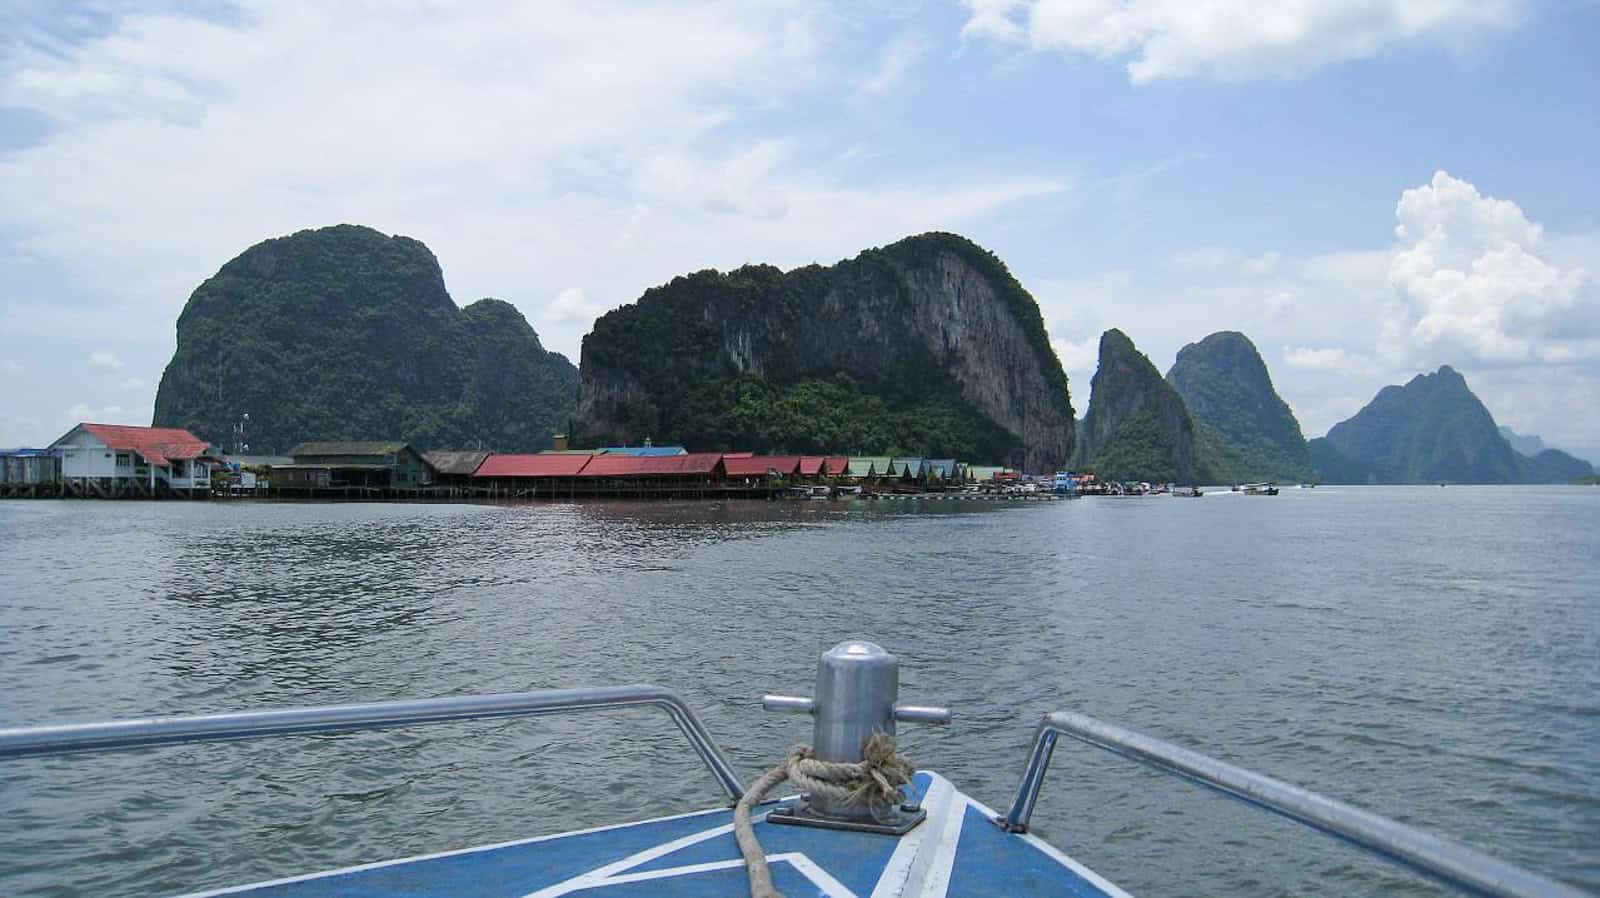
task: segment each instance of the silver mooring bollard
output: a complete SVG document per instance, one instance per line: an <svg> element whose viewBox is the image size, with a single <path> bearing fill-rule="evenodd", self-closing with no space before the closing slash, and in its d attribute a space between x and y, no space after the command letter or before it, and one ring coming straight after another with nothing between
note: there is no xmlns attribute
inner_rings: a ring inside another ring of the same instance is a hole
<svg viewBox="0 0 1600 898"><path fill-rule="evenodd" d="M813 750L820 760L852 763L862 761L865 744L876 732L894 736L896 721L949 724L952 714L947 708L898 704L898 658L873 642L854 640L839 644L821 655L818 666L815 699L794 696L766 695L762 704L768 710L813 714L814 721ZM769 815L769 822L864 830L899 834L909 830L926 816L921 809L900 808L884 811L809 797L789 812Z"/></svg>

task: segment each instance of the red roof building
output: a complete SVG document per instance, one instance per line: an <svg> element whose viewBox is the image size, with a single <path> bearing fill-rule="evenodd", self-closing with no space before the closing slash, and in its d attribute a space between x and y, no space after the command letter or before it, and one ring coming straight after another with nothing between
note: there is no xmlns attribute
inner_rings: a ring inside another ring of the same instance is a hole
<svg viewBox="0 0 1600 898"><path fill-rule="evenodd" d="M841 476L847 474L849 467L849 457L839 456L841 457L827 457L824 462L823 473L827 476Z"/></svg>
<svg viewBox="0 0 1600 898"><path fill-rule="evenodd" d="M89 423L80 423L49 447L62 453L61 477L74 482L92 481L103 484L133 484L153 491L159 486L182 490L210 490L210 464L221 459L206 442L184 429Z"/></svg>
<svg viewBox="0 0 1600 898"><path fill-rule="evenodd" d="M594 456L578 475L585 478L600 477L629 478L634 477L690 477L709 478L717 475L723 460L721 453L688 453L681 455L636 457L638 456L608 455Z"/></svg>
<svg viewBox="0 0 1600 898"><path fill-rule="evenodd" d="M801 462L801 456L770 456L757 455L742 458L724 457L724 465L728 477L764 477L774 474L785 477L793 477L797 472Z"/></svg>
<svg viewBox="0 0 1600 898"><path fill-rule="evenodd" d="M473 478L549 478L577 476L597 456L566 454L496 454L489 455L473 474Z"/></svg>
<svg viewBox="0 0 1600 898"><path fill-rule="evenodd" d="M204 457L211 457L209 444L183 429L84 423L79 428L97 438L109 448L115 450L136 452L152 465L165 466L172 460L187 460Z"/></svg>
<svg viewBox="0 0 1600 898"><path fill-rule="evenodd" d="M817 456L804 456L800 459L798 471L800 475L809 477L820 476L823 472L825 458Z"/></svg>

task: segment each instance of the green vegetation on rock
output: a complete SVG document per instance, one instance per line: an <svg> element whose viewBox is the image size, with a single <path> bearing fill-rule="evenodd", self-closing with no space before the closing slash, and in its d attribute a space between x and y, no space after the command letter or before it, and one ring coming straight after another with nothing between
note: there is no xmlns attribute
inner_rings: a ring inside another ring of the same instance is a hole
<svg viewBox="0 0 1600 898"><path fill-rule="evenodd" d="M1323 482L1346 484L1374 484L1388 482L1374 465L1346 457L1325 436L1308 441L1308 447L1317 479Z"/></svg>
<svg viewBox="0 0 1600 898"><path fill-rule="evenodd" d="M1064 463L1071 455L1073 414L1065 374L1051 349L1037 305L993 254L956 235L935 233L912 237L828 267L812 265L785 272L769 265L748 265L729 272L699 271L646 291L638 301L601 317L583 343L577 437L587 442L678 442L695 449L738 448L883 454L896 450L1015 464L1042 471Z"/></svg>
<svg viewBox="0 0 1600 898"><path fill-rule="evenodd" d="M1563 483L1593 475L1595 468L1588 462L1556 449L1546 449L1531 457L1523 457L1519 459L1522 470L1522 481L1530 483Z"/></svg>
<svg viewBox="0 0 1600 898"><path fill-rule="evenodd" d="M1312 441L1313 460L1325 481L1336 482L1377 483L1484 483L1567 482L1594 472L1588 463L1556 450L1546 450L1530 459L1514 451L1487 411L1458 372L1445 365L1433 374L1419 375L1403 386L1386 386L1367 406L1351 418L1332 427L1324 441Z"/></svg>
<svg viewBox="0 0 1600 898"><path fill-rule="evenodd" d="M155 403L155 425L186 427L205 439L231 447L233 426L245 412L251 416L245 435L254 452L284 451L299 441L336 439L402 439L423 447L476 446L508 451L546 448L552 430L562 429L576 399L577 371L562 355L544 350L532 329L512 305L488 298L459 309L447 293L438 262L422 243L362 227L341 225L269 240L248 249L195 289L177 322L177 350L163 375Z"/></svg>
<svg viewBox="0 0 1600 898"><path fill-rule="evenodd" d="M1197 463L1195 426L1181 397L1121 330L1106 330L1100 341L1098 367L1092 381L1090 405L1082 426L1083 436L1078 447L1078 464L1107 480L1195 483L1202 475Z"/></svg>
<svg viewBox="0 0 1600 898"><path fill-rule="evenodd" d="M1254 481L1299 481L1312 477L1310 454L1300 428L1289 407L1275 391L1268 370L1252 342L1241 333L1224 330L1182 348L1166 378L1182 398L1196 423L1199 453L1206 479L1216 482L1235 483Z"/></svg>
<svg viewBox="0 0 1600 898"><path fill-rule="evenodd" d="M829 452L980 459L1002 457L1012 448L1014 437L963 402L946 397L901 397L899 401L863 392L850 378L840 375L828 380L805 380L782 388L752 376L698 382L689 389L675 421L685 434L694 434L696 448L724 451L758 445L772 451L814 454ZM679 435L669 428L662 438L668 442L681 442Z"/></svg>

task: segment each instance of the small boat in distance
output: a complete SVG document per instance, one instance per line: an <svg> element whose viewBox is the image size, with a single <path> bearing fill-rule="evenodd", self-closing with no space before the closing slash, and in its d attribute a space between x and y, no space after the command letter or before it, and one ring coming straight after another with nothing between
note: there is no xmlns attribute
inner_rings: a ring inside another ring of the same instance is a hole
<svg viewBox="0 0 1600 898"><path fill-rule="evenodd" d="M1269 483L1256 483L1242 485L1243 492L1247 495L1256 495L1275 496L1279 494L1278 488L1275 484Z"/></svg>

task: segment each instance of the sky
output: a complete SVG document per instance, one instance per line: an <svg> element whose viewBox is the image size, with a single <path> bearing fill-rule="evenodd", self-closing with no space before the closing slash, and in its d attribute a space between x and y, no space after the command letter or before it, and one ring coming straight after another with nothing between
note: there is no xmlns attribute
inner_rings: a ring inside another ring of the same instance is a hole
<svg viewBox="0 0 1600 898"><path fill-rule="evenodd" d="M1359 410L1380 388L1448 363L1462 372L1499 422L1567 449L1600 444L1600 0L966 0L962 2L405 2L0 0L0 445L45 445L80 420L147 424L183 304L196 286L253 243L307 228L350 222L420 239L437 255L458 305L490 295L516 304L548 346L574 359L594 317L681 273L764 261L784 268L835 261L925 230L957 231L996 252L1039 302L1080 414L1087 408L1099 333L1119 327L1165 372L1182 346L1222 329L1251 336L1309 438Z"/></svg>

